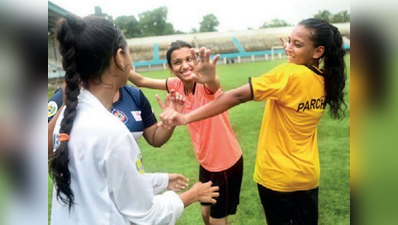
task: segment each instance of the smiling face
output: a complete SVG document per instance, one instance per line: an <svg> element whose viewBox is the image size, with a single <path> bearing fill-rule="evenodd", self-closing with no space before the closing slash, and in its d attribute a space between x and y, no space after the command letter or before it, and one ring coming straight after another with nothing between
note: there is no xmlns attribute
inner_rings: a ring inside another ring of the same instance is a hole
<svg viewBox="0 0 398 225"><path fill-rule="evenodd" d="M288 56L289 63L294 63L300 65L315 65L318 63L319 59L322 55L324 50L324 46L315 47L314 44L310 39L311 35L310 30L303 26L299 25L294 28L292 32L286 47L286 52Z"/></svg>
<svg viewBox="0 0 398 225"><path fill-rule="evenodd" d="M184 47L179 49L175 50L171 53L171 61L170 59L171 65L171 70L177 77L183 81L188 82L189 82L193 81L192 76L194 68L194 64L192 58L190 50L190 48Z"/></svg>

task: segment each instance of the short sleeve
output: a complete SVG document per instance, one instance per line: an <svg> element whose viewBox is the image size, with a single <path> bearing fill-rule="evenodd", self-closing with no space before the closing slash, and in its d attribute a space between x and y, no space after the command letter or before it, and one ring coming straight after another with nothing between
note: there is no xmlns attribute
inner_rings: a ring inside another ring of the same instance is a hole
<svg viewBox="0 0 398 225"><path fill-rule="evenodd" d="M142 120L144 125L144 129L148 128L157 123L157 121L156 117L148 100L142 92L143 91L139 90L140 96L140 107Z"/></svg>
<svg viewBox="0 0 398 225"><path fill-rule="evenodd" d="M272 70L259 77L254 77L249 79L249 81L252 93L253 99L255 101L277 100L281 100L286 93L285 92L290 84L290 72L286 65L281 65L283 66L279 66Z"/></svg>
<svg viewBox="0 0 398 225"><path fill-rule="evenodd" d="M63 96L61 88L59 88L53 95L48 102L48 122L52 121L51 120L60 108L63 103Z"/></svg>
<svg viewBox="0 0 398 225"><path fill-rule="evenodd" d="M177 91L179 90L178 85L178 84L182 81L177 78L170 78L166 79L166 87L168 94L172 88L173 89Z"/></svg>

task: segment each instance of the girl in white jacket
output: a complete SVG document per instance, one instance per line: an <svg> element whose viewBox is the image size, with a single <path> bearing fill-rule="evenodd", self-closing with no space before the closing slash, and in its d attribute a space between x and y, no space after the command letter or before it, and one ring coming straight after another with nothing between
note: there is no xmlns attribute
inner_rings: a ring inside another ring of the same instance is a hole
<svg viewBox="0 0 398 225"><path fill-rule="evenodd" d="M59 144L55 146L56 150L49 166L50 174L54 181L51 224L99 224L109 225L114 224L174 224L181 214L185 207L196 201L215 203L218 187L211 187L211 182L195 184L191 189L179 195L171 191L156 195L167 187L169 179L167 174L145 174L140 151L132 135L123 123L110 113L114 95L118 89L126 84L132 61L124 35L113 23L104 19L90 16L83 18L69 15L58 22L56 36L60 45L60 51L63 58L62 64L65 70L66 92L65 107L58 119L54 132L59 135Z"/></svg>

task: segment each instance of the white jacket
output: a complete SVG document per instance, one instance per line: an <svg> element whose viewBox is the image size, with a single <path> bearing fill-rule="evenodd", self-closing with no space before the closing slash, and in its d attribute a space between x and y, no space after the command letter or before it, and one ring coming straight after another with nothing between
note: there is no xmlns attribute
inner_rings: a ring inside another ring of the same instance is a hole
<svg viewBox="0 0 398 225"><path fill-rule="evenodd" d="M165 189L168 183L168 174L144 174L140 151L133 137L124 124L108 111L89 91L82 89L78 99L77 113L70 136L69 147L69 168L71 175L71 187L73 191L76 203L69 212L69 208L56 198L55 183L53 191L51 225L114 225L145 224L174 224L183 212L184 206L181 200L176 193L169 191L159 195L154 195ZM55 147L59 144L57 139L63 115L63 111L58 120L54 131Z"/></svg>

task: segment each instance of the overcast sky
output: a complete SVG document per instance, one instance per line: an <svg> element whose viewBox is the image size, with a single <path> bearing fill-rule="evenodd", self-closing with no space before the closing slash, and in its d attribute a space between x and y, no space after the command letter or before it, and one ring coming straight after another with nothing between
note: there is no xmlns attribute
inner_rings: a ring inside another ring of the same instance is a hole
<svg viewBox="0 0 398 225"><path fill-rule="evenodd" d="M168 22L172 23L175 30L189 32L193 28L199 29L199 24L202 20L203 16L207 14L214 14L220 23L218 27L218 31L244 30L248 28L258 28L265 22L269 21L276 18L285 20L289 23L295 24L306 18L311 17L320 10L328 10L332 13L336 13L346 9L350 12L350 0L194 0L196 1L188 0L50 0L50 1L67 10L80 16L85 16L89 14L94 14L94 6L100 6L103 12L113 16L114 19L119 16L124 15L134 15L138 20L138 14L163 6L168 7Z"/></svg>

